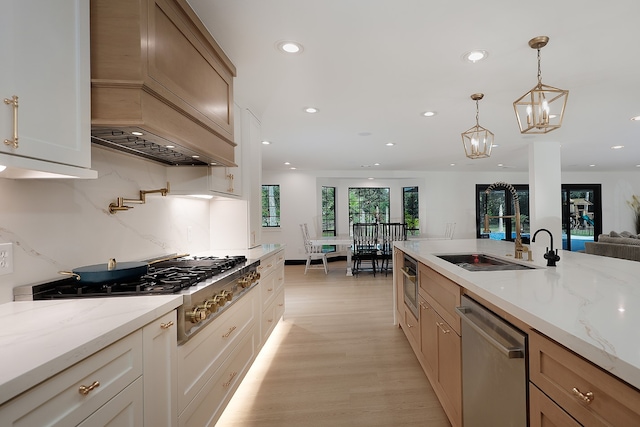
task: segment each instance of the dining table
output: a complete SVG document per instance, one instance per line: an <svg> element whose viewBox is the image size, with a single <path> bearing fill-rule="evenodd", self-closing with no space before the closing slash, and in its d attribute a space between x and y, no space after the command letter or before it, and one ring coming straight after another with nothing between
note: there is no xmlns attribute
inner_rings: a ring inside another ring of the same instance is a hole
<svg viewBox="0 0 640 427"><path fill-rule="evenodd" d="M342 236L327 236L311 238L310 240L312 245L333 245L346 248L347 255L347 259L346 276L353 276L352 269L352 253L353 237L346 235Z"/></svg>

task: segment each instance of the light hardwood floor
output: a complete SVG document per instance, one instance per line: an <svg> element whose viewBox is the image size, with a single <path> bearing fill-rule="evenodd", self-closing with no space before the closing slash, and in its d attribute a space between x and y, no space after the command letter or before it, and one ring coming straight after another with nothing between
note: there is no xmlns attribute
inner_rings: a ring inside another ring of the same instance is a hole
<svg viewBox="0 0 640 427"><path fill-rule="evenodd" d="M362 272L359 277L345 277L345 262L331 262L328 276L321 270L311 270L304 276L304 266L285 266L285 287L286 309L283 321L279 323L219 421L218 427L349 426L422 426L437 427L450 425L402 330L393 324L392 279L378 274L374 279L370 272Z"/></svg>

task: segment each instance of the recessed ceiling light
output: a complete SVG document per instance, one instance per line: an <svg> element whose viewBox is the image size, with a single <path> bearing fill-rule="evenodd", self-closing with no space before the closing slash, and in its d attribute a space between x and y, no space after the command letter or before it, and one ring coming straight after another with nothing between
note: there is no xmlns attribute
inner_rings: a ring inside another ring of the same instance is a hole
<svg viewBox="0 0 640 427"><path fill-rule="evenodd" d="M450 167L451 165L452 167L456 165L455 163L450 163Z"/></svg>
<svg viewBox="0 0 640 427"><path fill-rule="evenodd" d="M380 163L374 163L374 166L380 166Z"/></svg>
<svg viewBox="0 0 640 427"><path fill-rule="evenodd" d="M436 115L438 113L434 111L426 111L420 114L425 117L432 117Z"/></svg>
<svg viewBox="0 0 640 427"><path fill-rule="evenodd" d="M134 131L130 133L132 133L132 135L138 136L142 136L143 134L143 133L138 131Z"/></svg>
<svg viewBox="0 0 640 427"><path fill-rule="evenodd" d="M589 167L594 167L597 165L593 164L590 164Z"/></svg>
<svg viewBox="0 0 640 427"><path fill-rule="evenodd" d="M165 147L169 149L172 149L176 147L173 145L166 145Z"/></svg>
<svg viewBox="0 0 640 427"><path fill-rule="evenodd" d="M195 155L191 156L192 158L196 159L200 157L199 155Z"/></svg>
<svg viewBox="0 0 640 427"><path fill-rule="evenodd" d="M299 43L292 41L281 41L276 44L277 49L286 53L291 54L297 54L302 53L303 49L303 46Z"/></svg>
<svg viewBox="0 0 640 427"><path fill-rule="evenodd" d="M367 178L370 180L374 180L376 178L371 177Z"/></svg>
<svg viewBox="0 0 640 427"><path fill-rule="evenodd" d="M313 107L307 107L303 110L306 112L311 114L319 112L319 110L317 108Z"/></svg>
<svg viewBox="0 0 640 427"><path fill-rule="evenodd" d="M284 162L284 165L290 165L290 162Z"/></svg>
<svg viewBox="0 0 640 427"><path fill-rule="evenodd" d="M610 148L616 150L624 148L624 145L614 145L616 146L613 146Z"/></svg>
<svg viewBox="0 0 640 427"><path fill-rule="evenodd" d="M387 144L386 142L386 146L393 146L396 144L392 142L388 142Z"/></svg>
<svg viewBox="0 0 640 427"><path fill-rule="evenodd" d="M488 56L488 52L485 50L480 49L476 49L469 52L467 52L462 56L463 60L464 60L471 63L475 63L482 60L486 59Z"/></svg>
<svg viewBox="0 0 640 427"><path fill-rule="evenodd" d="M264 140L262 142L263 145L270 145L271 143L270 141Z"/></svg>
<svg viewBox="0 0 640 427"><path fill-rule="evenodd" d="M629 120L636 121L640 121L640 116L636 116L634 117L633 117Z"/></svg>
<svg viewBox="0 0 640 427"><path fill-rule="evenodd" d="M289 168L292 170L296 170L298 168L294 167Z"/></svg>
<svg viewBox="0 0 640 427"><path fill-rule="evenodd" d="M212 162L210 164L213 166L215 166L219 163L215 162Z"/></svg>

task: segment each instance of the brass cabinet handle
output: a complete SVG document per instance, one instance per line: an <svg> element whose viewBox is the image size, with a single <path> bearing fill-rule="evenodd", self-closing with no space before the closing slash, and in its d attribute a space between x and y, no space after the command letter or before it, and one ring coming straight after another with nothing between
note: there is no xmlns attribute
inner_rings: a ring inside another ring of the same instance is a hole
<svg viewBox="0 0 640 427"><path fill-rule="evenodd" d="M88 395L91 391L100 386L100 384L98 381L94 381L89 387L82 385L79 388L79 393L83 395Z"/></svg>
<svg viewBox="0 0 640 427"><path fill-rule="evenodd" d="M408 328L411 328L415 326L411 325L408 321L407 324Z"/></svg>
<svg viewBox="0 0 640 427"><path fill-rule="evenodd" d="M449 329L445 329L444 327L444 323L442 322L436 322L436 324L444 334L447 334L451 332Z"/></svg>
<svg viewBox="0 0 640 427"><path fill-rule="evenodd" d="M162 328L160 329L169 329L172 325L173 327L174 323L173 321L169 321L168 323L161 323L160 327Z"/></svg>
<svg viewBox="0 0 640 427"><path fill-rule="evenodd" d="M4 101L5 104L13 106L13 139L5 139L4 142L7 145L11 146L15 149L19 148L18 147L18 96L13 95L11 99L5 98Z"/></svg>
<svg viewBox="0 0 640 427"><path fill-rule="evenodd" d="M430 307L426 305L421 302L419 304L422 309L427 310L430 308Z"/></svg>
<svg viewBox="0 0 640 427"><path fill-rule="evenodd" d="M225 383L223 385L224 388L226 388L230 386L234 377L238 374L237 373L235 370L234 372L230 374L229 380Z"/></svg>
<svg viewBox="0 0 640 427"><path fill-rule="evenodd" d="M232 332L236 329L236 326L233 326L229 328L228 332L221 336L224 338L226 338L230 336Z"/></svg>
<svg viewBox="0 0 640 427"><path fill-rule="evenodd" d="M575 387L571 390L574 395L582 400L587 404L589 404L593 401L595 397L593 393L594 392L589 391L585 393L579 392L581 391L577 388Z"/></svg>

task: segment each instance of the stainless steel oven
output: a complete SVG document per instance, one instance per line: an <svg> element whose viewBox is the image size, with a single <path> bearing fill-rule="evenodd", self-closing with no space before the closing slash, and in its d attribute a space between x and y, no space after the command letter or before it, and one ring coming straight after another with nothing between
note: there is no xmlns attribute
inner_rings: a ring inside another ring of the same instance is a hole
<svg viewBox="0 0 640 427"><path fill-rule="evenodd" d="M402 270L403 278L404 300L405 304L409 307L412 312L417 319L419 318L418 301L418 264L416 260L405 254L404 256Z"/></svg>

